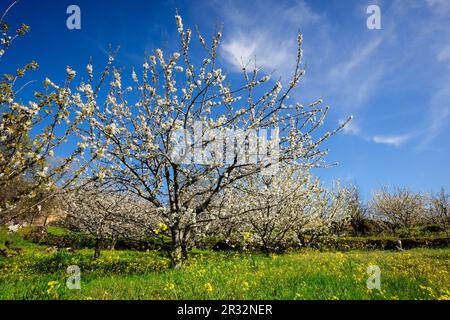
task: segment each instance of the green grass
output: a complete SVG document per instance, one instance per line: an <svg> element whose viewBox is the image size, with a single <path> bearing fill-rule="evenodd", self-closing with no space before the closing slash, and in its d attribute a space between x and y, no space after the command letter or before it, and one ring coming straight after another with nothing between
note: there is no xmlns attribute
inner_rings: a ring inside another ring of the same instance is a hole
<svg viewBox="0 0 450 320"><path fill-rule="evenodd" d="M62 252L49 254L45 252L45 247L24 242L18 235L10 235L0 231L0 242L7 236L14 239L16 245L23 245L25 251L19 256L0 259L0 299L450 299L450 249L414 249L400 252L390 251L352 251L344 253L307 251L266 257L258 254L220 253L205 251L194 251L188 263L178 270L170 269L168 259L160 252L104 251L100 259L92 261L92 250L81 250L74 253ZM81 290L70 290L66 288L66 267L74 263L81 268ZM369 265L378 265L381 270L381 290L369 290L366 286L367 276L366 270Z"/></svg>
<svg viewBox="0 0 450 320"><path fill-rule="evenodd" d="M4 242L7 240L11 242L13 247L17 247L22 249L25 251L30 253L45 247L43 247L28 241L23 238L23 235L28 232L28 228L23 228L18 231L20 232L14 233L9 233L6 228L2 227L0 227L0 248L5 248Z"/></svg>
<svg viewBox="0 0 450 320"><path fill-rule="evenodd" d="M61 236L66 235L70 232L68 230L63 228L51 226L48 226L47 228L47 232L50 234L57 236Z"/></svg>

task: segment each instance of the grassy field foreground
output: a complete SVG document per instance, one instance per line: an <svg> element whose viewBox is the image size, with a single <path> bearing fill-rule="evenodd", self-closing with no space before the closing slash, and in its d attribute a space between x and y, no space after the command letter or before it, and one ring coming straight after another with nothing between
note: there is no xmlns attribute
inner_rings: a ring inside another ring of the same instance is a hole
<svg viewBox="0 0 450 320"><path fill-rule="evenodd" d="M98 260L92 261L92 250L81 250L74 253L65 252L47 253L44 247L29 243L15 235L14 244L23 248L22 254L14 257L0 258L0 299L450 299L450 249L415 249L398 252L394 251L372 251L326 252L305 251L267 257L255 254L222 253L195 251L188 263L179 270L170 269L168 260L159 252L113 251L104 251ZM81 270L81 290L69 290L66 286L66 268L70 265L78 265ZM368 275L365 271L369 265L378 265L381 270L381 290L369 290L366 286Z"/></svg>

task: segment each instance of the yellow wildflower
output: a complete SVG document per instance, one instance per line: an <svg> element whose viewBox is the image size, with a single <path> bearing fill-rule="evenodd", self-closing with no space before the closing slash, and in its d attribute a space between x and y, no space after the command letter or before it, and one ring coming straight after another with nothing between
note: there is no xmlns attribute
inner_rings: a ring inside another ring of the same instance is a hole
<svg viewBox="0 0 450 320"><path fill-rule="evenodd" d="M205 284L205 288L208 293L212 293L213 292L213 288L212 284L208 282L208 283Z"/></svg>

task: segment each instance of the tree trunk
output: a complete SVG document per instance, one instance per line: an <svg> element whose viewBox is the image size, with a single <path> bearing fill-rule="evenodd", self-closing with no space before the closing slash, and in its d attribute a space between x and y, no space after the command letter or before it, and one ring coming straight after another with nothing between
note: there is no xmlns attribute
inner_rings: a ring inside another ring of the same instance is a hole
<svg viewBox="0 0 450 320"><path fill-rule="evenodd" d="M115 250L115 248L117 241L115 237L113 237L112 236L111 241L109 248L111 250Z"/></svg>
<svg viewBox="0 0 450 320"><path fill-rule="evenodd" d="M172 228L171 232L172 238L172 249L170 255L171 262L171 266L174 268L179 268L186 259L187 261L188 255L187 249L187 244L185 240L184 233L185 231L180 230L177 228Z"/></svg>
<svg viewBox="0 0 450 320"><path fill-rule="evenodd" d="M46 215L43 223L43 227L45 227L47 225L48 215Z"/></svg>
<svg viewBox="0 0 450 320"><path fill-rule="evenodd" d="M188 259L188 251L186 243L183 242L181 245L181 249L182 259L183 261Z"/></svg>
<svg viewBox="0 0 450 320"><path fill-rule="evenodd" d="M95 259L99 258L101 253L101 249L102 243L101 238L97 238L95 244L94 255L94 259Z"/></svg>

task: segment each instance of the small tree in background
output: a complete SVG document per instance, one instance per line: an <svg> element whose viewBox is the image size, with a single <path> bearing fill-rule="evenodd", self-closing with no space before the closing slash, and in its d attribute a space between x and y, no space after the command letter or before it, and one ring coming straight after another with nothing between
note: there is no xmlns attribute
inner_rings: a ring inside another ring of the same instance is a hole
<svg viewBox="0 0 450 320"><path fill-rule="evenodd" d="M429 208L430 218L431 222L444 228L448 234L450 227L450 202L449 200L450 196L443 187L440 192L431 196L429 202Z"/></svg>
<svg viewBox="0 0 450 320"><path fill-rule="evenodd" d="M154 209L140 199L134 199L129 196L108 190L107 186L96 183L88 183L71 190L67 190L61 197L61 201L67 214L65 224L71 229L78 230L91 235L95 238L95 245L94 258L98 258L104 245L106 240L110 241L113 247L114 243L118 238L131 239L135 239L142 238L149 230L153 230L157 224L155 219L156 215Z"/></svg>
<svg viewBox="0 0 450 320"><path fill-rule="evenodd" d="M355 186L353 186L348 189L348 204L350 220L350 224L353 230L356 235L366 235L367 229L367 221L368 217L367 212L367 207L363 203L361 197L360 190Z"/></svg>
<svg viewBox="0 0 450 320"><path fill-rule="evenodd" d="M425 212L425 197L419 193L415 193L406 188L396 188L393 192L389 192L387 188L383 188L376 192L371 203L372 208L378 213L380 218L387 222L389 228L394 233L399 228L410 228L424 222Z"/></svg>

